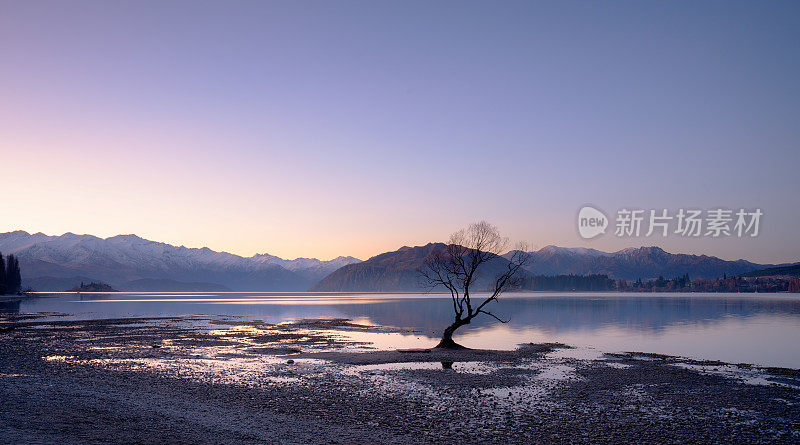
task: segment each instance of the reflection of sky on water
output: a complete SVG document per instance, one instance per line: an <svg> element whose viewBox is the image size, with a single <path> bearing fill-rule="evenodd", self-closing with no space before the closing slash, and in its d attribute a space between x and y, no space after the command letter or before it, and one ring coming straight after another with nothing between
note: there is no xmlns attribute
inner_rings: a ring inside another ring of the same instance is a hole
<svg viewBox="0 0 800 445"><path fill-rule="evenodd" d="M527 342L561 342L569 345L591 347L606 352L623 352L627 351L652 352L702 359L719 360L732 363L752 363L773 366L800 368L800 350L794 341L800 334L800 318L796 316L762 314L743 318L733 317L723 317L712 323L676 323L658 331L638 330L611 324L594 329L589 327L565 330L534 327L516 327L509 325L495 325L470 331L459 337L458 341L476 348L489 348L496 344L511 345Z"/></svg>
<svg viewBox="0 0 800 445"><path fill-rule="evenodd" d="M800 350L792 340L800 337L800 294L579 294L540 293L523 295L507 295L498 303L493 303L495 313L512 321L502 326L486 316L459 331L459 341L473 347L513 348L517 343L551 341L594 347L608 351L638 350L738 362L754 362L781 366L800 367ZM121 293L117 294L65 294L0 304L0 312L55 312L75 314L75 318L101 318L203 314L243 316L274 323L297 318L335 317L358 319L381 325L409 328L421 331L421 335L376 337L370 340L385 346L426 346L452 318L449 297L393 294L359 294L213 293Z"/></svg>

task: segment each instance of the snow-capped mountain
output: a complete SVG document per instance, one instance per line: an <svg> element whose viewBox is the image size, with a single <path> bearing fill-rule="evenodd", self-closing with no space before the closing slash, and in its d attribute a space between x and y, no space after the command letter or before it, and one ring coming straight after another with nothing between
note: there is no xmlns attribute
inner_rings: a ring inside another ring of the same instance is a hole
<svg viewBox="0 0 800 445"><path fill-rule="evenodd" d="M342 265L360 261L351 257L342 257L329 261L310 259L285 260L266 254L247 258L225 252L219 252L206 248L190 248L147 240L135 235L120 235L104 239L94 236L69 233L59 236L50 236L40 233L32 234L22 231L0 233L0 253L15 254L20 260L23 273L23 284L37 289L37 283L49 282L48 287L59 286L63 288L42 290L64 290L63 285L71 279L86 279L101 280L121 290L132 287L142 290L151 282L154 290L161 290L167 280L172 283L171 290L181 289L181 282L194 289L204 283L217 290L222 286L235 290L303 290Z"/></svg>
<svg viewBox="0 0 800 445"><path fill-rule="evenodd" d="M338 269L347 265L360 262L362 261L351 256L340 256L333 259L325 261L314 258L299 258L292 260L287 260L271 255L264 253L248 258L262 264L273 264L278 265L288 270L313 278L317 281Z"/></svg>
<svg viewBox="0 0 800 445"><path fill-rule="evenodd" d="M560 247L552 245L549 245L537 251L540 253L554 255L558 254L578 256L608 256L613 254L605 252L590 248L578 247L572 248Z"/></svg>
<svg viewBox="0 0 800 445"><path fill-rule="evenodd" d="M147 240L135 235L120 235L104 239L94 236L69 233L59 236L14 231L0 234L0 250L4 255L14 254L19 258L23 276L23 286L46 291L68 289L82 282L102 281L119 290L189 291L208 290L301 291L311 288L318 290L343 289L347 286L322 286L337 277L344 276L356 289L355 283L368 278L364 271L375 272L374 263L390 253L379 255L356 267L361 261L352 257L340 257L327 261L311 258L283 259L266 253L245 257L204 248L190 248ZM606 274L613 278L646 279L659 276L674 277L688 273L691 278L713 278L744 273L770 266L752 263L744 260L728 261L705 255L671 254L657 247L628 248L615 252L603 252L595 249L548 246L530 253L532 257L527 272L538 275L579 274ZM369 289L410 289L405 281L413 271L401 263L389 264L381 275L400 268L397 274L383 276L380 286ZM393 254L409 254L403 248Z"/></svg>
<svg viewBox="0 0 800 445"><path fill-rule="evenodd" d="M536 251L530 252L531 260L526 268L529 272L539 275L578 274L606 274L613 278L623 278L629 280L655 278L659 276L674 277L688 274L692 278L718 278L724 275L734 275L755 270L767 266L743 260L727 261L716 257L704 255L674 254L655 246L623 249L615 252L605 252L593 249L581 248L566 248L554 246L548 246Z"/></svg>

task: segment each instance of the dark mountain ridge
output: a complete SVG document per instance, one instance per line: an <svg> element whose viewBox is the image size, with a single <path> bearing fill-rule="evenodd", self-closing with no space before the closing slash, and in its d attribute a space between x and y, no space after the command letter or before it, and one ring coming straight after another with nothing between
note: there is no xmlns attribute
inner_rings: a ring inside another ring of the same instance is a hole
<svg viewBox="0 0 800 445"><path fill-rule="evenodd" d="M396 251L379 254L363 262L344 266L324 278L309 288L310 291L332 291L345 292L349 291L366 292L407 291L418 291L425 287L417 270L429 255L438 249L444 248L444 243L430 243L424 246L409 247L405 246Z"/></svg>
<svg viewBox="0 0 800 445"><path fill-rule="evenodd" d="M430 243L423 246L410 247L406 246L402 247L396 251L383 253L360 263L345 266L332 273L310 288L311 291L359 292L420 291L430 290L419 271L433 252L446 248L445 243ZM500 255L486 262L478 272L474 290L478 291L488 289L492 284L496 276L507 269L509 261ZM445 291L442 287L432 291ZM520 276L528 276L525 271Z"/></svg>
<svg viewBox="0 0 800 445"><path fill-rule="evenodd" d="M787 276L800 277L800 263L785 266L771 267L741 274L744 277L768 277Z"/></svg>

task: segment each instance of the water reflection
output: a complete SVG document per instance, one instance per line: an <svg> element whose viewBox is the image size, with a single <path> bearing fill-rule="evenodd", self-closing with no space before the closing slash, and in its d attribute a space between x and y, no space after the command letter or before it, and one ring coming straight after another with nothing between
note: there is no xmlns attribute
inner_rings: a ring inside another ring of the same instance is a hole
<svg viewBox="0 0 800 445"><path fill-rule="evenodd" d="M19 300L0 300L0 313L19 313L20 309L21 301Z"/></svg>
<svg viewBox="0 0 800 445"><path fill-rule="evenodd" d="M314 294L222 293L218 294L164 293L151 294L139 293L67 293L26 300L1 301L1 312L54 312L75 314L75 318L106 318L122 316L146 316L199 314L248 316L271 322L278 322L298 318L335 317L368 319L379 325L402 327L429 332L438 331L453 318L449 298L441 295L395 294L342 295ZM764 314L800 317L800 294L745 295L731 294L514 294L503 298L493 309L498 315L510 319L510 327L536 327L546 330L594 330L610 326L655 333L679 324L715 323L727 318L745 318ZM478 318L463 331L478 329L497 323L489 318Z"/></svg>
<svg viewBox="0 0 800 445"><path fill-rule="evenodd" d="M597 294L538 293L507 295L493 308L496 314L511 321L503 326L489 318L476 319L474 323L459 330L458 337L462 343L477 347L513 348L517 343L535 341L559 341L615 350L640 350L733 361L768 362L773 365L800 367L800 350L788 340L800 336L800 294ZM356 319L360 322L413 329L423 335L373 334L377 343L398 342L397 347L428 347L453 317L448 295L397 294L177 293L67 294L18 301L2 301L0 307L1 312L48 312L73 314L72 318L106 318L198 314L242 316L274 323L293 319L327 317Z"/></svg>
<svg viewBox="0 0 800 445"><path fill-rule="evenodd" d="M630 330L658 332L680 323L701 324L718 322L727 318L745 318L763 314L786 315L800 317L800 299L792 298L693 297L627 296L582 297L578 296L540 296L523 298L507 298L498 303L494 312L504 318L510 319L510 326L521 327L536 327L546 330L592 330L610 326L616 326ZM336 309L343 315L349 317L367 316L377 324L417 328L426 331L436 331L453 318L450 306L443 300L418 300L400 301L394 300L380 304L340 306ZM476 329L497 323L489 318L476 319L466 330Z"/></svg>

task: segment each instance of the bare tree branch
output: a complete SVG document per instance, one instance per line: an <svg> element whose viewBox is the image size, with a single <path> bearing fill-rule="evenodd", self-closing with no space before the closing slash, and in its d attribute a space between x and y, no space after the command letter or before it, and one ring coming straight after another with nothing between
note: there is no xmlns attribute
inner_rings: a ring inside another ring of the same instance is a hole
<svg viewBox="0 0 800 445"><path fill-rule="evenodd" d="M522 270L529 258L524 245L508 253L506 259L501 256L508 247L508 239L500 236L496 227L483 221L471 225L452 234L443 248L431 253L426 260L421 272L431 289L444 287L450 292L455 319L445 330L440 347L451 347L456 344L452 341L452 333L461 326L469 324L473 318L482 313L490 316L501 322L506 322L483 308L491 302L496 301L502 292L518 287ZM489 296L479 301L477 305L473 304L474 291L484 291L489 290ZM485 275L492 275L491 279Z"/></svg>
<svg viewBox="0 0 800 445"><path fill-rule="evenodd" d="M511 320L510 319L504 320L501 319L494 314L490 312L482 310L481 309L480 313L483 313L494 318L498 321L502 323L507 323Z"/></svg>

